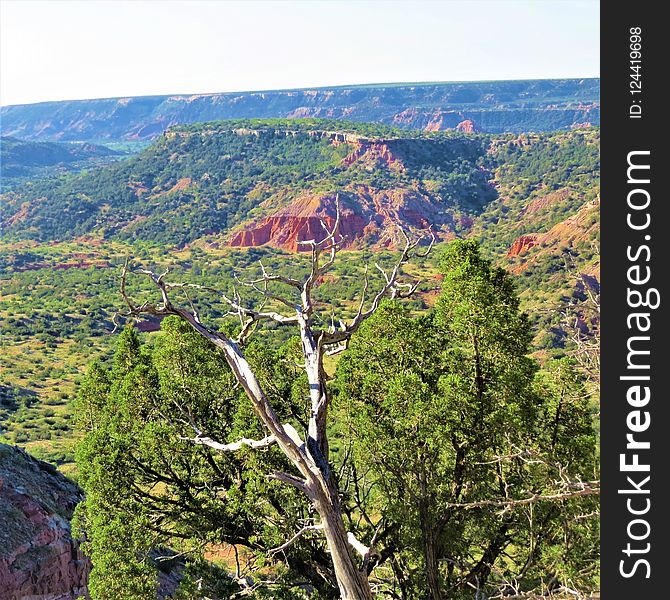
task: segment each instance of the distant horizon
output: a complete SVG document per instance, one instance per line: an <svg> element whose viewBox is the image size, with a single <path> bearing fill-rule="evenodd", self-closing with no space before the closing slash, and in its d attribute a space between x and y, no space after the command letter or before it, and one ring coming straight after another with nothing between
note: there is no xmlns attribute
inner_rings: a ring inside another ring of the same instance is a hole
<svg viewBox="0 0 670 600"><path fill-rule="evenodd" d="M116 95L101 97L66 98L55 100L45 100L34 102L26 102L11 104L0 104L0 108L4 108L72 102L88 102L134 98L190 97L195 96L211 96L237 94L276 93L298 91L339 89L392 86L397 87L489 83L541 81L560 81L599 80L601 76L541 77L501 79L446 80L442 81L393 81L347 84L340 84L311 86L237 90L233 90L209 92L181 92L131 95Z"/></svg>

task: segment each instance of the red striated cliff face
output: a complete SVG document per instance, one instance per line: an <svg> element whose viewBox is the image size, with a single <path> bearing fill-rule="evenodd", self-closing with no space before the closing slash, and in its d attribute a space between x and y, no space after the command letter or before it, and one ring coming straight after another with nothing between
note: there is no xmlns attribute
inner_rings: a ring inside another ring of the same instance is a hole
<svg viewBox="0 0 670 600"><path fill-rule="evenodd" d="M565 188L550 192L534 199L525 206L519 215L519 219L515 227L520 232L533 227L538 227L547 217L550 212L570 201L571 191ZM556 225L549 232L541 233L528 233L521 235L514 241L507 253L507 257L514 257L526 252L531 248L543 244L556 242L560 236L565 236L567 242L574 236L576 232L581 231L581 222L575 215ZM592 204L587 204L576 214L581 214L585 211L591 211Z"/></svg>
<svg viewBox="0 0 670 600"><path fill-rule="evenodd" d="M404 166L401 160L392 150L389 143L361 139L356 141L354 150L341 161L344 165L349 166L358 161L369 163L376 163L380 161L390 168L398 170L404 170Z"/></svg>
<svg viewBox="0 0 670 600"><path fill-rule="evenodd" d="M516 239L510 248L507 253L507 257L512 257L517 256L525 252L529 249L537 245L539 236L538 234L527 234L523 235Z"/></svg>
<svg viewBox="0 0 670 600"><path fill-rule="evenodd" d="M466 133L471 133L480 131L474 120L465 117L463 113L459 111L447 110L420 111L415 108L400 112L393 116L392 122L394 125L407 126L421 129L425 131L434 131L455 130Z"/></svg>
<svg viewBox="0 0 670 600"><path fill-rule="evenodd" d="M80 551L77 542L72 538L69 520L77 503L82 499L81 490L50 465L31 457L16 447L0 445L0 598L8 600L74 600L80 596L87 596L86 585L90 564Z"/></svg>
<svg viewBox="0 0 670 600"><path fill-rule="evenodd" d="M340 195L341 201L340 233L345 236L344 247L358 247L364 245L383 247L395 245L399 241L396 223L401 223L407 227L424 229L432 224L440 237L448 237L453 229L453 221L429 197L410 189L378 190L366 185L355 185ZM298 242L313 239L320 241L326 235L321 221L331 227L335 219L335 194L306 192L294 199L290 204L261 220L248 223L229 238L227 245L235 247L252 247L266 245L292 251L307 250L306 246Z"/></svg>
<svg viewBox="0 0 670 600"><path fill-rule="evenodd" d="M521 256L520 262L509 269L516 274L523 273L529 266L549 255L558 256L567 248L575 248L593 238L600 228L599 211L600 199L598 198L585 204L573 215L553 226L546 233L533 233L522 235L514 241L507 253L507 257ZM592 270L586 274L594 277L596 281L600 278L599 262L593 265Z"/></svg>
<svg viewBox="0 0 670 600"><path fill-rule="evenodd" d="M320 241L326 234L321 222L332 227L335 217L335 197L323 196L307 193L298 197L288 206L257 223L253 223L234 234L227 244L236 247L251 247L267 245L293 251L306 250L307 248L298 242L313 239ZM348 207L342 205L340 229L341 233L351 239L366 226L361 215L357 215Z"/></svg>

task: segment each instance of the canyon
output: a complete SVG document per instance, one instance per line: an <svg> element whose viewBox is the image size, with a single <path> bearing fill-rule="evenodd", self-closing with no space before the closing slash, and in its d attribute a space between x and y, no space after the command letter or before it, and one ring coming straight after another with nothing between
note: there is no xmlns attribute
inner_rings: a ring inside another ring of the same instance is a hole
<svg viewBox="0 0 670 600"><path fill-rule="evenodd" d="M2 106L0 110L4 135L39 141L152 140L174 125L224 119L257 118L321 118L384 123L400 128L433 131L454 129L495 133L568 129L580 126L598 125L600 119L599 78L547 80L380 84L304 89L117 98L50 102L26 105Z"/></svg>

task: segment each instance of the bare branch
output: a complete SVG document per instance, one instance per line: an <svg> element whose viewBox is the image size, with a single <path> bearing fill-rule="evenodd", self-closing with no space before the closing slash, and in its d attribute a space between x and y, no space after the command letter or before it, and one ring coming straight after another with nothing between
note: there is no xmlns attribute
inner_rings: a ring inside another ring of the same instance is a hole
<svg viewBox="0 0 670 600"><path fill-rule="evenodd" d="M412 240L409 235L403 228L398 227L405 239L405 245L400 256L389 272L376 263L375 268L381 273L384 284L374 297L368 309L364 309L367 290L369 285L366 271L363 291L356 316L347 324L343 324L341 331L325 333L322 342L327 345L338 344L346 340L356 331L363 321L375 313L384 298L388 297L395 298L406 298L415 292L419 283L407 283L399 281L401 275L402 267L416 254L415 250L426 237L425 233ZM428 251L432 248L435 241L435 234L429 229L431 239ZM425 257L425 252L420 255Z"/></svg>
<svg viewBox="0 0 670 600"><path fill-rule="evenodd" d="M198 435L194 438L182 437L180 439L188 441L196 445L201 445L206 446L221 452L231 452L240 450L242 447L247 446L254 449L266 448L277 442L275 435L270 435L262 439L258 440L243 438L233 443L223 444L212 439L213 438Z"/></svg>
<svg viewBox="0 0 670 600"><path fill-rule="evenodd" d="M281 545L268 551L268 555L271 556L286 549L298 539L305 533L309 531L318 531L323 530L323 524L316 524L314 525L306 526L301 529L292 537L288 541Z"/></svg>
<svg viewBox="0 0 670 600"><path fill-rule="evenodd" d="M347 532L347 540L350 546L363 558L367 557L369 552L370 552L370 548L366 546L356 538L352 532Z"/></svg>
<svg viewBox="0 0 670 600"><path fill-rule="evenodd" d="M271 280L265 276L260 280L243 281L235 277L239 284L245 287L250 288L262 296L267 300L273 300L284 305L293 310L296 309L296 303L279 295L270 292L269 285ZM261 262L259 261L263 273L265 274L265 269ZM262 282L263 288L257 285Z"/></svg>
<svg viewBox="0 0 670 600"><path fill-rule="evenodd" d="M124 301L128 307L130 311L135 311L135 306L129 297L127 293L126 288L127 275L129 271L129 265L130 257L126 256L122 270L120 292L122 296Z"/></svg>
<svg viewBox="0 0 670 600"><path fill-rule="evenodd" d="M285 423L282 427L291 440L299 447L303 448L305 443L301 438L296 429L289 423Z"/></svg>
<svg viewBox="0 0 670 600"><path fill-rule="evenodd" d="M499 500L484 500L465 503L450 503L445 506L451 508L456 508L471 509L485 507L496 507L509 508L519 506L534 504L540 502L565 500L583 496L596 495L600 494L600 482L596 480L587 482L577 482L573 484L574 489L546 495L538 494L534 494L526 498L521 499Z"/></svg>
<svg viewBox="0 0 670 600"><path fill-rule="evenodd" d="M269 479L274 480L281 481L295 487L304 493L311 498L312 494L307 486L307 482L305 479L299 478L289 474L279 471L274 471L266 477Z"/></svg>
<svg viewBox="0 0 670 600"><path fill-rule="evenodd" d="M233 299L224 293L212 287L189 283L162 283L162 287L158 282L155 275L150 271L141 271L147 274L149 274L156 283L165 290L190 288L214 293L234 310L233 314L237 314L244 317L250 317L257 321L259 320L270 319L282 324L295 323L297 320L295 316L286 316L274 311L259 311L242 305L238 295L235 291L236 299ZM295 304L284 302L292 308L295 308ZM278 299L268 295L270 299ZM260 293L265 293L260 288L259 288Z"/></svg>
<svg viewBox="0 0 670 600"><path fill-rule="evenodd" d="M361 541L357 539L353 532L347 532L347 540L349 544L362 558L365 569L373 557L379 558L382 555L371 545L370 547L366 546Z"/></svg>
<svg viewBox="0 0 670 600"><path fill-rule="evenodd" d="M269 273L261 261L261 277L245 281L237 279L238 287L228 294L208 286L166 281L167 271L160 274L144 269L133 271L148 277L161 294L161 302L134 304L126 292L126 281L130 266L127 259L122 272L121 293L128 309L124 316L135 317L144 314L159 316L176 315L185 321L199 334L222 350L236 380L250 399L257 415L267 430L266 438L256 440L244 438L235 442L224 444L202 434L195 425L189 413L184 413L196 436L182 439L221 452L231 452L245 447L264 448L276 443L295 469L295 474L275 470L266 477L290 485L305 494L320 515L342 597L371 598L366 576L371 558L379 554L372 548L368 548L351 533L347 535L342 515L337 484L328 458L327 417L329 402L326 371L323 364L323 356L343 351L352 335L364 320L375 312L385 297L406 297L417 289L418 284L401 281L402 266L413 256L425 256L433 246L435 236L430 232L431 242L426 253L418 253L417 249L426 235L414 239L400 228L406 244L393 268L386 270L377 265L383 279L381 289L368 301L369 282L366 269L365 281L357 314L350 323L340 320L337 327L334 313L329 327L321 327L320 319L314 317L315 304L311 293L321 280L322 276L332 265L346 238L339 233L341 210L339 196L335 197L336 215L331 226L325 218L321 224L326 234L319 242L315 239L299 242L311 249L311 271L304 281ZM260 322L268 320L283 324L297 324L300 332L304 362L301 367L307 375L311 407L304 440L292 425L280 423L274 408L240 345L255 329ZM204 325L189 295L190 289L211 293L229 309L226 315L239 318L240 332L236 339ZM254 308L245 305L238 291L240 285L262 295L261 305ZM295 302L276 291L278 283L300 291L300 300ZM173 304L169 294L180 289L185 295L188 309ZM353 565L350 545L363 557L363 570ZM290 540L272 552L280 552L306 531L318 528L313 525L305 528ZM273 309L276 303L289 308L292 314L282 314Z"/></svg>
<svg viewBox="0 0 670 600"><path fill-rule="evenodd" d="M163 302L158 305L146 302L140 306L131 305L132 309L124 315L136 317L143 313L158 316L176 315L189 323L194 330L225 352L225 357L237 380L243 387L251 400L257 414L270 433L301 473L309 472L309 465L303 448L295 442L280 423L258 380L237 344L223 333L208 329L189 311L173 305L168 297L168 289L187 287L205 288L187 284L169 284L164 281L167 272L157 275L151 271L143 269L136 271L149 277L161 293ZM245 308L237 301L230 300L226 295L220 295L227 300L231 306L237 307L239 313L245 314L256 319L277 318L282 322L290 322L294 319L272 313L264 313Z"/></svg>
<svg viewBox="0 0 670 600"><path fill-rule="evenodd" d="M259 259L259 264L261 268L263 277L261 279L251 280L250 283L273 282L277 282L285 284L296 288L300 290L302 287L302 283L298 280L280 275L274 274L269 274L262 263Z"/></svg>

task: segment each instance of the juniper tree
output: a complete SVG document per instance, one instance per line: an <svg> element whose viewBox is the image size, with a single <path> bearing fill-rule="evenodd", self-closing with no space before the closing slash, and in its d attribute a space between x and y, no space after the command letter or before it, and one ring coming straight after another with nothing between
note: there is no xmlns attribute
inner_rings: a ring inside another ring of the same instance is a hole
<svg viewBox="0 0 670 600"><path fill-rule="evenodd" d="M559 561L557 537L571 515L589 513L593 508L584 497L597 493L597 482L593 482L595 444L585 397L579 393L579 382L565 375L559 387L548 373L538 378L536 362L529 358L530 324L520 308L510 275L482 257L475 242L456 241L450 245L440 261L444 280L435 311L416 318L401 306L386 304L365 323L338 364L336 380L336 408L352 446L356 468L369 485L367 514L382 514L388 523L397 523L396 535L386 541L392 565L394 586L401 598L470 598L474 592L494 594L498 587L528 591L551 579L565 583L571 565L598 565L593 553L594 529L571 537L589 551L579 560L573 546L572 555ZM553 553L554 564L550 567L546 556ZM584 579L593 583L593 571Z"/></svg>
<svg viewBox="0 0 670 600"><path fill-rule="evenodd" d="M190 432L189 419L205 424L209 433L221 440L256 437L263 432L250 404L235 382L223 355L177 317L167 317L152 345L142 344L135 329L127 326L119 337L113 365L110 373L94 362L80 386L74 412L85 435L77 450L78 477L86 492L86 500L77 509L77 526L87 535L86 550L94 562L89 587L95 600L147 600L155 598L159 571L175 567L174 552L184 553L186 564L196 578L205 580L200 593L223 598L258 585L260 580L252 582L243 564L236 564L229 574L202 567L203 548L227 546L250 555L265 556L295 534L311 516L306 500L296 490L263 477L270 470L290 467L276 448L222 454L184 439ZM303 383L293 365L294 353L291 347L272 352L253 344L246 352L261 380L273 382L269 393L281 418L304 420ZM329 598L336 584L328 556L319 542L307 536L280 553L284 568L279 564L271 587L276 598L294 582L306 582Z"/></svg>
<svg viewBox="0 0 670 600"><path fill-rule="evenodd" d="M376 312L383 299L405 297L416 291L417 284L403 280L402 268L414 255L427 253L430 249L420 249L421 237L413 239L401 229L403 246L395 263L388 270L376 265L382 281L375 293L370 293L370 282L366 274L357 311L351 319L332 320L325 324L315 305L314 290L333 264L345 238L339 234L340 212L337 200L335 217L322 221L324 232L322 239L305 240L300 243L310 252L311 266L308 274L302 281L263 270L260 278L239 283L260 294L261 306L253 308L245 304L237 290L231 296L219 290L197 285L170 281L167 272L160 274L144 269L131 270L128 261L123 269L121 291L127 306L124 316L129 318L150 315L158 317L177 316L210 343L211 351L219 350L230 370L231 376L248 397L262 430L259 438L242 437L230 442L194 415L187 415L184 420L191 432L181 441L191 444L194 452L201 446L220 454L277 447L287 462L286 468L276 467L267 472L268 480L281 482L304 497L317 517L314 522L299 529L290 541L307 532L319 531L324 536L341 598L345 600L367 600L372 596L367 574L371 551L369 546L345 528L337 479L331 462L328 432L330 399L323 357L343 350L364 321ZM282 418L261 378L247 355L248 339L258 325L269 321L284 326L293 326L301 339L301 366L308 384L309 408L305 426ZM213 294L219 303L228 307L229 314L241 320L241 326L235 336L228 330L204 323L189 296L197 292ZM127 277L133 272L148 276L159 294L159 301L134 302L127 290ZM172 299L177 291L188 292L186 305L181 306Z"/></svg>

